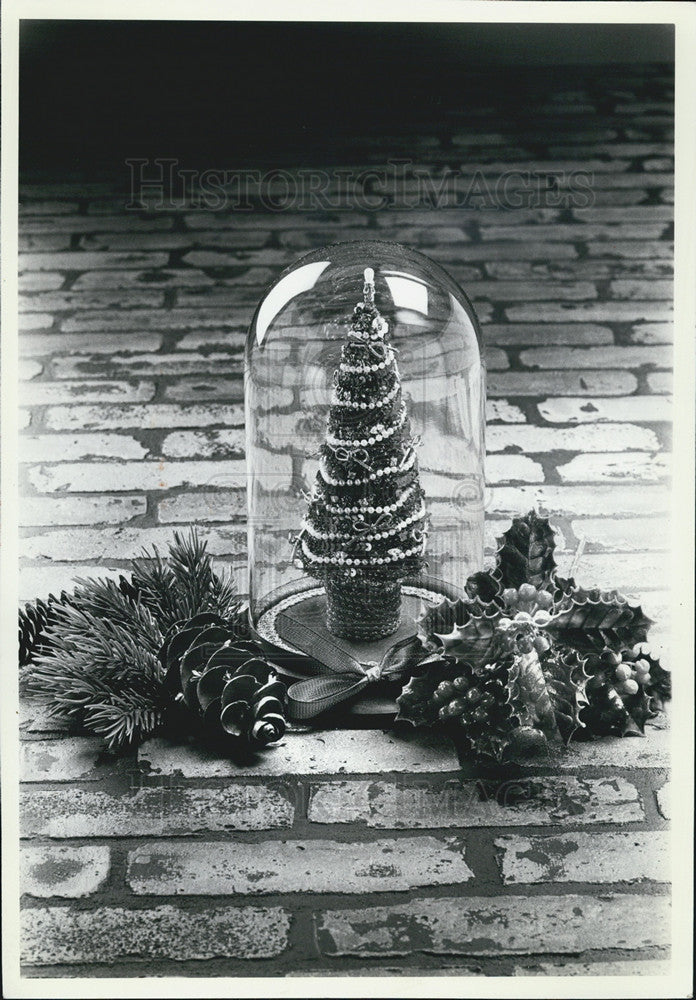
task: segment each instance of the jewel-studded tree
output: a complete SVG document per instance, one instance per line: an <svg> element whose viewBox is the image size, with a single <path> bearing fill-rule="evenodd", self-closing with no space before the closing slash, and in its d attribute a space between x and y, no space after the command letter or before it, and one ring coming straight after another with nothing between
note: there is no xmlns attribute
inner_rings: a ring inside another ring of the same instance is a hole
<svg viewBox="0 0 696 1000"><path fill-rule="evenodd" d="M399 628L402 579L418 574L423 567L427 532L423 490L420 485L414 440L401 390L401 381L394 350L389 343L388 324L374 305L374 271L366 267L363 300L356 305L338 369L334 372L334 392L329 413L326 441L320 449L321 463L296 542L296 563L324 583L327 597L327 625L332 634L360 642L389 636Z"/></svg>

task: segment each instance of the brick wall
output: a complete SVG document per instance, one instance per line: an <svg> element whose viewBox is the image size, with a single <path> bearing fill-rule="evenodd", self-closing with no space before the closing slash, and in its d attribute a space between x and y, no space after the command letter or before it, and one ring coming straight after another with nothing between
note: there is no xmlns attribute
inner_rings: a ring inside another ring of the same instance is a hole
<svg viewBox="0 0 696 1000"><path fill-rule="evenodd" d="M657 619L657 647L669 638L666 574L672 327L672 108L669 76L663 72L625 69L566 80L523 120L497 102L434 122L414 136L356 139L343 162L367 168L407 155L435 181L448 169L460 172L434 207L412 173L397 190L368 181L357 194L386 194L397 208L216 212L186 204L161 210L126 212L125 171L97 181L25 178L20 187L20 270L22 599L68 587L74 575L116 574L145 544L165 545L175 527L198 522L216 556L245 581L242 345L254 307L268 281L303 251L332 241L370 236L406 242L442 262L473 298L483 325L489 371L486 544L533 504L554 517L564 570L583 535L588 542L577 572L580 582L622 588ZM133 757L109 762L89 739L57 737L28 705L24 733L24 944L29 975L71 971L129 974L285 974L331 971L577 972L661 969L666 954L664 853L666 734L653 728L645 741L612 742L572 750L560 772L521 777L515 787L460 777L452 748L433 739L416 742L375 732L295 734L249 771L155 740ZM456 207L479 170L489 190L509 171L589 171L592 206Z"/></svg>
<svg viewBox="0 0 696 1000"><path fill-rule="evenodd" d="M22 937L26 975L132 975L473 974L659 974L668 968L668 732L653 725L644 741L616 739L574 748L557 768L539 768L499 775L461 771L453 747L440 736L343 730L292 735L248 771L192 748L155 739L130 756L111 761L92 739L60 736L31 705L25 712L21 804L23 916Z"/></svg>

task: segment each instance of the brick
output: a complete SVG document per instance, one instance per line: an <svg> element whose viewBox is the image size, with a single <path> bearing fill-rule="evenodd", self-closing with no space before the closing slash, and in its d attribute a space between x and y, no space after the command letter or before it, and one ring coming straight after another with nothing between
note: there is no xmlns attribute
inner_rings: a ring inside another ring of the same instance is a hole
<svg viewBox="0 0 696 1000"><path fill-rule="evenodd" d="M603 257L619 259L631 258L642 259L647 258L652 260L659 259L673 260L674 252L672 244L668 241L621 241L617 239L607 243L587 243L586 250L589 257Z"/></svg>
<svg viewBox="0 0 696 1000"><path fill-rule="evenodd" d="M20 313L18 317L18 331L29 331L43 329L49 329L53 326L54 320L52 315L44 313Z"/></svg>
<svg viewBox="0 0 696 1000"><path fill-rule="evenodd" d="M673 377L672 372L656 372L647 374L647 384L650 391L654 393L669 395L673 392Z"/></svg>
<svg viewBox="0 0 696 1000"><path fill-rule="evenodd" d="M669 319L670 311L668 303L642 302L633 300L629 302L567 303L536 303L532 305L511 306L505 309L506 318L514 322L565 322L569 321L592 322L634 322L642 319L664 321Z"/></svg>
<svg viewBox="0 0 696 1000"><path fill-rule="evenodd" d="M86 780L93 781L101 780L110 769L100 764L103 758L103 743L99 738L70 737L55 741L35 741L22 744L20 748L20 778L24 782Z"/></svg>
<svg viewBox="0 0 696 1000"><path fill-rule="evenodd" d="M65 907L26 910L22 917L22 961L33 966L88 963L110 965L116 961L133 958L140 959L184 961L216 958L249 959L274 958L287 948L290 918L282 908L218 906L190 912L168 905L131 911L120 907L104 907L87 911L75 911Z"/></svg>
<svg viewBox="0 0 696 1000"><path fill-rule="evenodd" d="M167 457L178 458L196 457L201 458L227 458L244 454L245 444L245 431L242 427L229 429L200 431L175 431L164 438L161 447L161 453Z"/></svg>
<svg viewBox="0 0 696 1000"><path fill-rule="evenodd" d="M18 247L20 251L56 251L65 250L70 247L70 235L66 233L36 234L28 234L20 232L18 238Z"/></svg>
<svg viewBox="0 0 696 1000"><path fill-rule="evenodd" d="M164 302L164 293L159 289L141 289L129 290L124 294L124 290L102 291L53 291L33 294L29 296L20 296L19 305L20 313L33 313L43 310L50 312L61 312L75 309L106 310L116 307L153 307L162 306Z"/></svg>
<svg viewBox="0 0 696 1000"><path fill-rule="evenodd" d="M93 565L77 564L73 563L63 564L57 563L49 566L25 564L20 565L19 580L19 603L35 600L37 596L44 598L50 593L58 593L63 589L71 589L76 579L94 576L96 571L100 577L117 580L123 569L111 569L101 566L97 568Z"/></svg>
<svg viewBox="0 0 696 1000"><path fill-rule="evenodd" d="M592 180L593 188L601 189L642 188L646 189L657 188L672 188L674 183L674 177L672 172L657 172L649 174L639 173L595 174ZM632 238L640 239L642 237L636 236Z"/></svg>
<svg viewBox="0 0 696 1000"><path fill-rule="evenodd" d="M165 310L129 310L88 312L82 313L64 321L61 328L67 332L92 332L97 328L100 332L113 331L140 331L163 330L167 332L174 330L190 329L240 330L246 332L251 316L250 310L218 309L182 309Z"/></svg>
<svg viewBox="0 0 696 1000"><path fill-rule="evenodd" d="M144 457L148 450L136 440L124 434L99 434L88 433L80 434L22 435L19 457L21 462L48 462L58 459L68 461L96 457L135 459Z"/></svg>
<svg viewBox="0 0 696 1000"><path fill-rule="evenodd" d="M247 338L245 332L223 331L209 331L205 330L185 334L177 343L176 348L181 351L212 350L222 350L238 352L243 351Z"/></svg>
<svg viewBox="0 0 696 1000"><path fill-rule="evenodd" d="M669 507L669 490L664 486L641 486L640 490L632 486L611 485L574 486L545 484L541 486L497 487L488 491L486 511L489 516L500 516L511 517L524 514L531 508L537 509L546 516L578 517L597 516L606 516L608 512L616 511L626 516L635 515L650 515Z"/></svg>
<svg viewBox="0 0 696 1000"><path fill-rule="evenodd" d="M586 279L594 282L617 278L631 278L635 280L652 279L664 279L672 275L671 263L665 259L614 260L610 259L588 259L561 261L553 259L535 262L527 261L492 262L486 264L486 271L492 278L515 280L548 279L556 281Z"/></svg>
<svg viewBox="0 0 696 1000"><path fill-rule="evenodd" d="M528 453L539 453L563 450L590 452L625 449L649 451L657 451L660 446L655 433L650 429L630 424L608 424L597 423L559 428L528 425L518 425L488 426L486 430L486 446L488 452L517 451Z"/></svg>
<svg viewBox="0 0 696 1000"><path fill-rule="evenodd" d="M610 328L591 324L513 324L507 323L502 325L488 324L485 331L485 338L488 343L504 346L534 346L538 344L551 345L571 345L586 346L613 344L613 335Z"/></svg>
<svg viewBox="0 0 696 1000"><path fill-rule="evenodd" d="M260 249L239 250L227 253L213 250L193 250L185 254L182 259L185 264L195 267L204 268L211 268L236 267L247 264L284 265L291 263L296 255L293 250L287 249L264 248Z"/></svg>
<svg viewBox="0 0 696 1000"><path fill-rule="evenodd" d="M569 370L490 373L487 379L487 390L489 395L506 397L564 395L590 396L601 395L627 395L635 391L637 384L635 376L625 371L595 370L574 371Z"/></svg>
<svg viewBox="0 0 696 1000"><path fill-rule="evenodd" d="M24 333L20 339L19 346L20 355L29 356L46 356L50 355L85 354L93 355L143 351L157 351L162 343L162 334L72 334L58 333L30 334Z"/></svg>
<svg viewBox="0 0 696 1000"><path fill-rule="evenodd" d="M162 523L205 523L226 522L235 517L247 516L247 499L245 490L225 490L217 492L205 491L179 494L171 497L163 497L158 506L158 520Z"/></svg>
<svg viewBox="0 0 696 1000"><path fill-rule="evenodd" d="M415 248L426 248L447 243L459 244L469 242L471 237L460 226L398 227L393 224L380 233L380 237L391 242L397 242ZM365 238L365 230L358 228L354 230L335 225L329 228L302 230L286 230L276 234L280 246L297 251L303 250L309 251L324 243L328 244L344 241L353 241ZM224 245L221 240L218 245Z"/></svg>
<svg viewBox="0 0 696 1000"><path fill-rule="evenodd" d="M568 462L557 465L557 471L564 482L640 481L655 482L665 478L669 472L667 456L661 454L651 455L635 452L587 454L578 455Z"/></svg>
<svg viewBox="0 0 696 1000"><path fill-rule="evenodd" d="M630 773L636 766L638 760L641 768L665 769L671 766L671 738L668 729L656 729L648 722L645 732L645 737L640 740L638 751L634 739L617 737L606 737L599 740L586 742L572 741L558 764L563 771L571 771L591 767L606 768L613 778L617 769L627 769ZM643 606L650 614L651 610L649 603L644 601Z"/></svg>
<svg viewBox="0 0 696 1000"><path fill-rule="evenodd" d="M59 289L63 284L65 280L64 275L60 274L45 272L27 272L18 276L18 289L20 292L35 291L41 291Z"/></svg>
<svg viewBox="0 0 696 1000"><path fill-rule="evenodd" d="M578 255L574 246L569 243L549 243L525 241L522 245L516 242L500 243L486 242L467 244L453 248L447 245L431 248L428 256L438 261L448 262L453 260L457 263L479 261L534 260L545 261L549 259L575 259Z"/></svg>
<svg viewBox="0 0 696 1000"><path fill-rule="evenodd" d="M110 232L92 233L81 237L80 244L84 250L102 250L109 251L134 249L139 250L155 250L162 249L173 250L195 246L220 246L231 249L236 248L242 249L262 247L270 239L270 233L259 230L247 230L242 233L231 231L224 233L211 233L201 237L190 233L176 232L134 233L128 232L116 233Z"/></svg>
<svg viewBox="0 0 696 1000"><path fill-rule="evenodd" d="M144 528L119 526L94 529L82 528L49 531L24 537L22 541L23 556L28 559L48 559L65 562L97 559L110 561L135 559L145 547L149 548L155 545L162 550L172 541L172 531L165 527L152 527ZM236 556L246 553L246 531L244 527L229 528L217 528L212 534L205 528L199 528L199 537L207 539L209 551L214 555Z"/></svg>
<svg viewBox="0 0 696 1000"><path fill-rule="evenodd" d="M156 403L143 406L139 405L69 406L48 408L44 415L45 427L54 430L72 430L122 429L137 428L143 430L157 428L210 426L214 425L235 426L244 425L244 404L215 404L209 405Z"/></svg>
<svg viewBox="0 0 696 1000"><path fill-rule="evenodd" d="M39 492L82 492L91 493L160 490L184 486L205 486L219 478L223 470L214 462L173 462L124 461L117 464L100 464L97 469L93 463L60 463L56 465L43 465L32 468L29 473L30 481ZM225 476L238 477L239 486L246 484L246 463L240 460L226 463L224 470ZM278 463L278 477L289 475L290 458L283 455L283 462Z"/></svg>
<svg viewBox="0 0 696 1000"><path fill-rule="evenodd" d="M614 223L637 222L643 223L660 221L665 222L672 221L674 213L671 207L660 205L639 205L633 206L609 207L605 206L599 207L575 208L571 209L571 217L580 222L598 222L603 224Z"/></svg>
<svg viewBox="0 0 696 1000"><path fill-rule="evenodd" d="M505 885L572 882L585 883L633 883L647 881L669 882L669 837L662 832L633 832L583 833L530 837L508 835L497 838L494 843L498 853L498 862Z"/></svg>
<svg viewBox="0 0 696 1000"><path fill-rule="evenodd" d="M51 404L98 402L143 402L152 398L156 390L153 382L144 380L129 382L112 380L97 382L79 381L45 382L34 383L23 402L33 406Z"/></svg>
<svg viewBox="0 0 696 1000"><path fill-rule="evenodd" d="M20 892L39 897L59 897L80 898L98 891L107 879L110 867L110 856L108 847L79 845L35 845L23 844L20 849Z"/></svg>
<svg viewBox="0 0 696 1000"><path fill-rule="evenodd" d="M507 455L503 456L491 455L486 462L486 480L489 485L510 482L539 483L544 481L544 473L541 465L525 456L517 455ZM447 480L446 484L439 485L444 477L434 476L422 471L421 476L421 482L426 492L426 496L442 495L443 486L449 493L452 488L452 480Z"/></svg>
<svg viewBox="0 0 696 1000"><path fill-rule="evenodd" d="M394 772L419 773L457 771L459 767L453 746L447 738L439 734L384 734L377 731L345 729L328 732L319 731L302 734L287 734L282 743L272 749L245 771L246 775L291 775L333 773L371 773ZM238 767L234 762L209 755L199 747L177 747L155 737L139 749L139 760L154 774L169 775L178 774L186 778L228 777L239 774Z"/></svg>
<svg viewBox="0 0 696 1000"><path fill-rule="evenodd" d="M552 423L578 423L626 421L638 423L672 422L672 409L669 401L663 398L639 395L620 399L596 398L585 400L574 398L548 398L537 404L540 415L546 420Z"/></svg>
<svg viewBox="0 0 696 1000"><path fill-rule="evenodd" d="M660 814L664 819L669 821L672 817L671 800L671 782L667 781L656 793L657 806Z"/></svg>
<svg viewBox="0 0 696 1000"><path fill-rule="evenodd" d="M578 583L585 587L598 587L618 590L633 600L644 601L644 592L652 590L663 590L667 588L667 561L662 553L644 552L619 552L608 554L584 554L575 575Z"/></svg>
<svg viewBox="0 0 696 1000"><path fill-rule="evenodd" d="M81 199L104 194L112 194L114 190L114 184L103 182L61 182L46 183L22 183L19 190L20 202L28 201L59 200L67 199L72 200Z"/></svg>
<svg viewBox="0 0 696 1000"><path fill-rule="evenodd" d="M611 296L618 299L651 299L672 301L674 292L674 287L672 279L658 280L619 279L610 282L609 288Z"/></svg>
<svg viewBox="0 0 696 1000"><path fill-rule="evenodd" d="M20 804L20 826L24 837L43 836L53 837L176 836L201 832L221 832L283 829L292 825L295 807L291 790L280 786L234 784L223 787L195 789L164 783L147 787L131 787L127 794L71 785L52 789L34 789L22 793Z"/></svg>
<svg viewBox="0 0 696 1000"><path fill-rule="evenodd" d="M117 269L148 268L164 267L167 263L168 253L144 253L132 252L106 253L79 251L67 251L54 253L24 253L19 255L19 272L31 270L68 271L81 271L99 268Z"/></svg>
<svg viewBox="0 0 696 1000"><path fill-rule="evenodd" d="M145 515L147 508L147 500L141 496L95 496L63 497L59 496L41 497L23 496L18 512L19 524L23 526L33 526L115 524L124 524L133 519Z"/></svg>
<svg viewBox="0 0 696 1000"><path fill-rule="evenodd" d="M667 897L629 894L612 895L605 893L600 898L582 895L523 897L418 899L390 906L364 907L353 910L328 910L316 917L319 948L325 954L367 956L410 955L423 952L439 955L472 954L489 955L537 953L574 953L606 948L608 943L623 950L640 951L648 947L666 945L671 940Z"/></svg>
<svg viewBox="0 0 696 1000"><path fill-rule="evenodd" d="M180 354L135 354L127 356L67 357L55 357L52 364L53 376L58 379L85 378L139 377L148 376L152 378L171 375L214 374L222 370L229 374L234 373L243 374L243 363L241 359L232 359L226 354L202 354L181 352Z"/></svg>
<svg viewBox="0 0 696 1000"><path fill-rule="evenodd" d="M473 781L454 779L439 787L429 786L417 787L386 781L336 781L313 785L308 810L309 822L327 824L360 823L369 827L395 829L544 825L556 826L612 822L621 823L642 820L643 812L636 786L621 778L588 779L569 776L550 776L542 778L515 778L498 788Z"/></svg>
<svg viewBox="0 0 696 1000"><path fill-rule="evenodd" d="M673 341L673 325L670 323L645 323L636 325L631 330L630 338L632 343L641 344L671 344Z"/></svg>
<svg viewBox="0 0 696 1000"><path fill-rule="evenodd" d="M198 401L226 401L243 399L243 381L240 375L230 378L194 376L179 378L164 386L164 395L167 400L187 402L194 398Z"/></svg>
<svg viewBox="0 0 696 1000"><path fill-rule="evenodd" d="M59 734L64 735L69 734L71 726L68 720L51 716L48 705L36 697L23 695L19 705L19 718L20 732L22 736L26 733L51 734Z"/></svg>
<svg viewBox="0 0 696 1000"><path fill-rule="evenodd" d="M520 361L526 366L544 369L566 368L637 368L647 366L662 368L670 367L673 360L673 353L670 347L631 346L589 347L546 347L521 351Z"/></svg>
<svg viewBox="0 0 696 1000"><path fill-rule="evenodd" d="M630 189L615 189L603 190L595 189L593 193L593 203L596 207L605 205L612 206L631 205L643 203L648 196L648 190ZM650 186L646 183L645 187Z"/></svg>
<svg viewBox="0 0 696 1000"><path fill-rule="evenodd" d="M579 223L568 225L560 224L527 226L523 225L513 226L489 225L481 224L481 232L484 240L508 240L523 241L530 240L571 242L594 240L642 240L659 240L664 232L667 225L663 222L634 224L630 223L621 224Z"/></svg>
<svg viewBox="0 0 696 1000"><path fill-rule="evenodd" d="M514 966L510 975L515 976L608 976L661 976L665 977L671 974L672 966L670 960L642 959L637 956L635 960L599 961L586 961L582 962L571 960L539 961L535 959L528 959L522 964Z"/></svg>
<svg viewBox="0 0 696 1000"><path fill-rule="evenodd" d="M55 216L76 213L79 209L79 205L76 201L71 202L67 201L41 201L31 202L20 200L19 207L19 213L20 217L26 216L41 215ZM23 227L27 223L24 219L20 224Z"/></svg>
<svg viewBox="0 0 696 1000"><path fill-rule="evenodd" d="M188 842L169 844L149 843L129 854L126 880L134 893L153 895L248 895L290 892L317 893L357 893L381 891L403 891L423 886L465 883L474 877L464 858L464 845L458 838L425 836L409 838L346 843L323 839L278 841L263 841L255 844L229 843L192 844Z"/></svg>
<svg viewBox="0 0 696 1000"><path fill-rule="evenodd" d="M518 406L510 403L503 399L486 399L486 421L489 423L495 421L500 421L506 423L524 423L526 419L524 414Z"/></svg>
<svg viewBox="0 0 696 1000"><path fill-rule="evenodd" d="M619 519L610 516L603 518L589 518L572 522L571 527L577 537L584 536L588 543L588 551L634 551L649 550L665 551L670 548L669 527L665 518L645 518Z"/></svg>
<svg viewBox="0 0 696 1000"><path fill-rule="evenodd" d="M104 290L109 289L168 288L179 288L191 286L204 288L214 285L215 280L200 270L193 268L178 268L158 267L151 270L131 270L127 269L114 271L102 270L89 270L79 276L72 285L73 290L94 289Z"/></svg>
<svg viewBox="0 0 696 1000"><path fill-rule="evenodd" d="M566 301L593 299L597 297L596 285L585 281L565 282L543 281L512 281L498 280L490 282L473 281L467 284L466 293L475 302L485 299L495 302L541 301L548 300L568 300Z"/></svg>
<svg viewBox="0 0 696 1000"><path fill-rule="evenodd" d="M298 212L286 213L279 213L255 211L251 212L221 211L202 209L194 213L184 215L183 220L186 228L193 231L202 229L221 230L232 230L260 228L278 230L308 227L313 229L328 225L335 225L347 218L351 227L359 226L364 228L367 224L367 215L355 212L346 212L326 213L316 212L302 213Z"/></svg>
<svg viewBox="0 0 696 1000"><path fill-rule="evenodd" d="M17 370L18 380L21 382L28 382L35 378L43 372L43 365L34 361L28 361L23 359L18 362Z"/></svg>
<svg viewBox="0 0 696 1000"><path fill-rule="evenodd" d="M280 265L269 267L252 266L248 267L241 265L228 273L223 269L216 288L209 289L210 303L223 305L230 300L231 293L230 289L234 289L235 299L239 296L246 294L248 289L257 298L280 273L282 269ZM182 306L194 306L201 303L204 290L197 288L188 289L184 288L178 293L177 303Z"/></svg>
<svg viewBox="0 0 696 1000"><path fill-rule="evenodd" d="M103 232L114 233L118 232L131 233L152 233L173 229L173 219L162 215L142 218L131 213L130 215L118 215L97 217L81 215L69 217L54 217L23 219L20 224L21 231L27 233L51 232L82 233Z"/></svg>

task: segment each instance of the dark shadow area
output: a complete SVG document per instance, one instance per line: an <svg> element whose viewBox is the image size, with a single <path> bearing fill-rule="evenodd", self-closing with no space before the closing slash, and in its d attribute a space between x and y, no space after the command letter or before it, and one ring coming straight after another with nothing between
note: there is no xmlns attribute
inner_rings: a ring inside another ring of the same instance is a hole
<svg viewBox="0 0 696 1000"><path fill-rule="evenodd" d="M428 126L429 130L446 127L453 115L484 131L531 113L565 77L569 66L582 69L589 88L601 72L601 64L671 63L674 54L672 25L390 24L291 22L22 21L20 38L20 165L23 171L49 171L53 166L75 171L113 167L127 157L177 157L181 163L213 167L265 162L300 165L321 154L324 161L344 157L358 136L402 134Z"/></svg>

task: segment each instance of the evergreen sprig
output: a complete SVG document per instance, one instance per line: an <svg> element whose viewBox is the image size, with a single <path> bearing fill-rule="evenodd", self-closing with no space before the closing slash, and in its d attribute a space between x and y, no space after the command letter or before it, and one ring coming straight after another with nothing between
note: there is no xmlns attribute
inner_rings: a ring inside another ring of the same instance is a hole
<svg viewBox="0 0 696 1000"><path fill-rule="evenodd" d="M145 550L133 564L131 580L123 576L117 581L102 578L77 580L69 603L54 606L40 645L21 675L23 689L46 700L49 714L70 721L103 737L111 750L142 741L163 723L168 703L163 684L164 672L157 654L170 625L208 610L227 618L238 616L240 604L231 574L216 575L205 541L193 529L184 537L177 532L166 556Z"/></svg>

